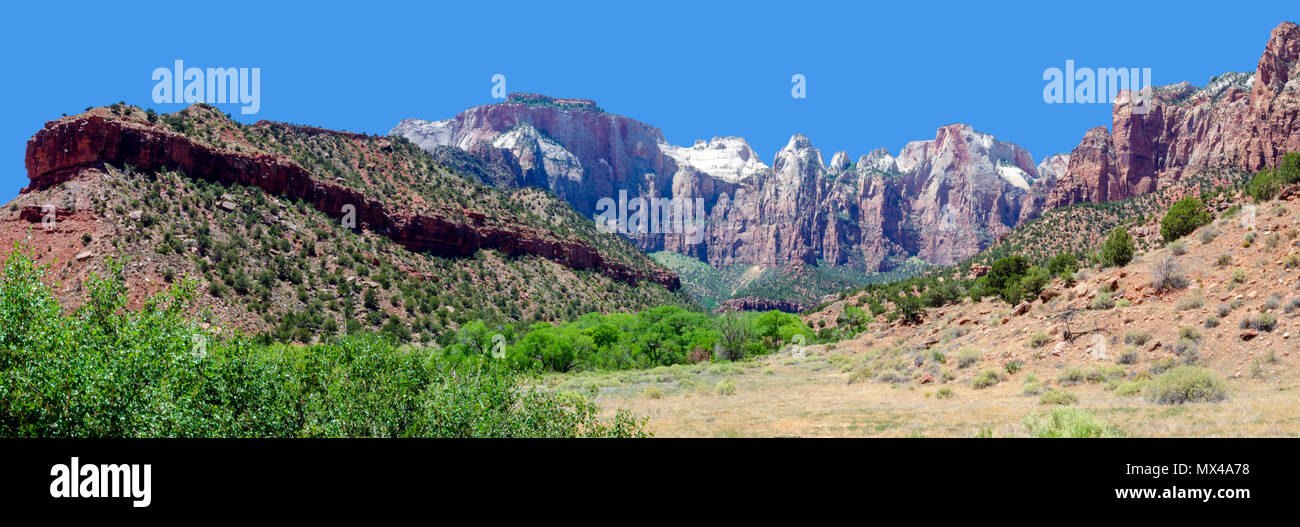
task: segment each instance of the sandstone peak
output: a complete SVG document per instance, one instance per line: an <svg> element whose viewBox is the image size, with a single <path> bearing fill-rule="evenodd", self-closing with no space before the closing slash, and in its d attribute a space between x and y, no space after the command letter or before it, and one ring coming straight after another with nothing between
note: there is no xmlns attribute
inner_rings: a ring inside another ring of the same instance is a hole
<svg viewBox="0 0 1300 527"><path fill-rule="evenodd" d="M845 170L851 163L849 160L848 155L846 151L838 151L833 154L832 160L828 168L832 170L839 171Z"/></svg>
<svg viewBox="0 0 1300 527"><path fill-rule="evenodd" d="M787 144L782 150L792 150L812 148L813 147L809 138L803 134L793 134Z"/></svg>

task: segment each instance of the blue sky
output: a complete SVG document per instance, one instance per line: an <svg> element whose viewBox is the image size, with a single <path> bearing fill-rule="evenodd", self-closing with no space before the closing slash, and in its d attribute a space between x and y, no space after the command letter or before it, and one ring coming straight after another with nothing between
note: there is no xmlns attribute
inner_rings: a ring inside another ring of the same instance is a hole
<svg viewBox="0 0 1300 527"><path fill-rule="evenodd" d="M508 90L595 99L606 110L643 120L662 129L670 142L681 144L723 135L745 136L767 164L793 133L805 133L826 156L843 149L853 158L882 146L895 153L908 141L933 138L937 127L959 121L1029 149L1036 159L1073 148L1088 128L1111 123L1107 104L1045 104L1043 71L1072 59L1082 67L1151 67L1156 85L1187 80L1199 85L1226 71L1253 71L1273 26L1297 17L1294 2L1256 2L1236 10L1149 2L1023 3L940 3L704 2L468 2L407 4L372 1L351 5L171 1L124 7L105 2L80 5L65 2L9 3L0 31L6 80L0 86L8 105L0 129L0 199L9 200L26 184L25 143L48 120L119 100L168 113L183 106L152 103L152 71L181 59L190 67L261 67L261 112L240 116L237 104L222 107L243 122L265 119L382 134L403 118L443 119L473 105L491 104L491 76L504 73ZM792 74L806 75L807 99L791 98Z"/></svg>

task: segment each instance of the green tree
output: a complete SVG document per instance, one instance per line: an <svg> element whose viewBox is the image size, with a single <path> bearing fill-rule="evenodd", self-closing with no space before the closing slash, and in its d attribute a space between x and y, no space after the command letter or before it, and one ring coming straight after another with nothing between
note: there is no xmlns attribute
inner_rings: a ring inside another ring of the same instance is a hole
<svg viewBox="0 0 1300 527"><path fill-rule="evenodd" d="M1276 176L1273 171L1267 170L1262 170L1255 174L1251 181L1246 186L1245 193L1253 198L1257 202L1265 202L1271 200L1278 193L1278 181Z"/></svg>
<svg viewBox="0 0 1300 527"><path fill-rule="evenodd" d="M1300 183L1300 152L1290 152L1284 155L1276 170L1277 177L1282 183L1289 184Z"/></svg>
<svg viewBox="0 0 1300 527"><path fill-rule="evenodd" d="M1203 202L1198 197L1189 197L1175 203L1169 210L1161 221L1161 230L1162 238L1167 242L1171 242L1192 232L1201 226L1208 224L1212 219Z"/></svg>
<svg viewBox="0 0 1300 527"><path fill-rule="evenodd" d="M1133 241L1126 228L1120 226L1113 229L1101 250L1101 259L1103 264L1111 266L1121 266L1126 265L1132 260L1135 250Z"/></svg>
<svg viewBox="0 0 1300 527"><path fill-rule="evenodd" d="M1079 267L1079 259L1072 254L1066 253L1062 253L1055 256L1049 260L1047 270L1054 276L1061 276L1068 273L1073 273L1077 271Z"/></svg>

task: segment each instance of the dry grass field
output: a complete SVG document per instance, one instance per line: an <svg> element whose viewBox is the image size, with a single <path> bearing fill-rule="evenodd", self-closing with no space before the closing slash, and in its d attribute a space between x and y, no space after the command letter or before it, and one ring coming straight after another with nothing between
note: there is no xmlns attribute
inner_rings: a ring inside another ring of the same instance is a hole
<svg viewBox="0 0 1300 527"><path fill-rule="evenodd" d="M561 390L598 391L597 402L608 411L622 407L648 419L648 427L659 437L999 437L1036 435L1031 425L1060 405L1082 410L1108 428L1106 434L1133 437L1300 437L1300 375L1297 371L1296 316L1300 316L1300 255L1297 250L1297 202L1250 205L1182 239L1180 244L1142 253L1125 268L1081 270L1076 284L1052 283L1056 297L1032 302L1022 315L995 299L931 310L920 326L874 323L871 332L845 342L809 346L801 358L789 351L736 363L704 363L637 371L551 375L544 383ZM1214 374L1228 395L1221 401L1167 404L1151 400L1153 378L1184 363ZM1151 287L1155 263L1172 256L1185 283L1167 292ZM1093 330L1065 341L1062 314L1074 311L1072 329ZM1262 317L1274 321L1263 330L1249 325Z"/></svg>

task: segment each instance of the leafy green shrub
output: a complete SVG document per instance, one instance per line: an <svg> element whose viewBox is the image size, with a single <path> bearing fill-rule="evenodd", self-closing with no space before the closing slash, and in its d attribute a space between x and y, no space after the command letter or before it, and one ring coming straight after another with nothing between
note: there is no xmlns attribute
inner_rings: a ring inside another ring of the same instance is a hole
<svg viewBox="0 0 1300 527"><path fill-rule="evenodd" d="M1032 437L1041 438L1092 438L1117 437L1121 435L1118 430L1084 410L1076 407L1058 407L1053 409L1045 416L1032 415L1025 418L1023 423Z"/></svg>
<svg viewBox="0 0 1300 527"><path fill-rule="evenodd" d="M1146 389L1148 400L1163 404L1181 404L1187 402L1205 401L1212 402L1225 399L1228 394L1226 382L1216 374L1206 369L1192 366L1178 366L1156 376L1148 385Z"/></svg>
<svg viewBox="0 0 1300 527"><path fill-rule="evenodd" d="M1039 399L1039 404L1066 405L1074 404L1077 400L1077 396L1071 392L1063 390L1051 390L1042 394Z"/></svg>
<svg viewBox="0 0 1300 527"><path fill-rule="evenodd" d="M1161 222L1161 236L1167 242L1172 242L1194 231L1201 226L1208 224L1212 219L1203 202L1198 197L1189 197L1175 203L1168 211Z"/></svg>
<svg viewBox="0 0 1300 527"><path fill-rule="evenodd" d="M16 249L5 262L0 286L0 351L0 364L0 437L523 437L644 436L643 421L622 412L605 421L588 398L528 388L504 361L478 360L452 363L433 360L428 354L397 349L391 342L374 335L358 335L334 344L299 347L258 345L247 339L216 340L182 315L194 299L196 283L185 280L146 301L140 310L126 310L127 293L120 263L109 259L109 276L88 279L86 304L67 315L42 281L44 270L34 265L30 256Z"/></svg>

